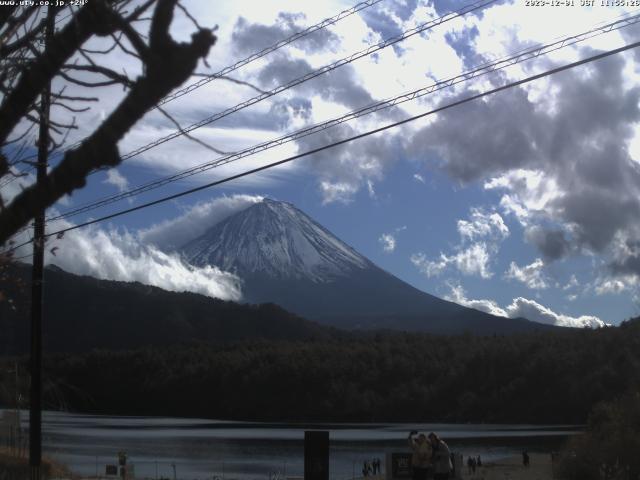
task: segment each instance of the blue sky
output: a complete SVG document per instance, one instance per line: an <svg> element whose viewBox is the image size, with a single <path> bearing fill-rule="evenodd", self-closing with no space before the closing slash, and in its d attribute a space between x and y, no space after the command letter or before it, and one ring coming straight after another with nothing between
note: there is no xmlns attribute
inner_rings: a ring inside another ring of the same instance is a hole
<svg viewBox="0 0 640 480"><path fill-rule="evenodd" d="M164 240L224 217L263 196L291 202L384 269L426 292L492 313L566 325L616 324L640 313L637 294L640 277L640 199L639 79L633 51L496 95L273 170L77 232L57 241L56 263L71 271L114 279L143 281L175 290L186 289L237 300L242 296L231 273L193 270L172 253ZM523 1L500 1L422 33L195 131L193 135L223 151L234 151L450 77L535 44L583 31L627 13L624 9L600 7L526 7ZM322 66L461 7L468 3L384 0L378 4L233 72L231 76L268 90ZM637 26L597 37L537 59L459 85L309 137L68 221L75 222L179 191L422 112L435 107L640 38ZM185 3L202 25L219 25L219 41L200 70L211 73L354 4L349 2L215 2L193 0ZM59 212L216 158L216 154L182 137L130 159L111 172L94 174L86 187L56 205L51 212ZM251 88L228 81L216 81L167 105L167 110L185 126L257 95ZM119 147L123 154L175 129L160 113L151 111L122 142ZM104 89L99 104L85 114L70 143L90 132L122 96L120 89ZM138 68L134 59L116 51L107 61L133 72ZM177 14L172 34L186 39L195 26Z"/></svg>

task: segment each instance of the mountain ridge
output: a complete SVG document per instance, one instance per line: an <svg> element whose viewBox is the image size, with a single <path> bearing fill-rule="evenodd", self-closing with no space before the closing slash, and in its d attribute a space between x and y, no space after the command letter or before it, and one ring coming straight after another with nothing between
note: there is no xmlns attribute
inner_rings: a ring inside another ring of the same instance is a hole
<svg viewBox="0 0 640 480"><path fill-rule="evenodd" d="M44 303L46 307L43 320L44 348L46 352L81 352L96 349L120 350L150 346L159 347L183 343L200 342L215 344L250 340L306 340L316 338L331 338L339 332L299 317L273 304L249 305L216 299L190 292L173 292L135 282L105 280L69 273L56 266L45 267ZM0 290L9 301L0 301L0 355L17 355L29 352L29 298L30 265L16 264L8 266L0 277Z"/></svg>
<svg viewBox="0 0 640 480"><path fill-rule="evenodd" d="M214 225L202 235L183 246L180 250L187 261L197 267L215 265L222 269L243 276L259 273L281 278L309 278L315 282L324 282L346 274L353 270L365 268L374 264L290 203L264 199ZM296 228L285 228L292 225Z"/></svg>
<svg viewBox="0 0 640 480"><path fill-rule="evenodd" d="M358 328L369 329L381 328L414 330L452 334L467 332L480 334L513 333L555 327L522 319L508 319L496 316L441 299L414 287L377 266L296 207L289 203L266 199L215 224L202 235L185 244L179 251L186 261L197 267L214 266L237 274L243 281L243 301L254 303L273 302L294 313L321 323L348 329Z"/></svg>

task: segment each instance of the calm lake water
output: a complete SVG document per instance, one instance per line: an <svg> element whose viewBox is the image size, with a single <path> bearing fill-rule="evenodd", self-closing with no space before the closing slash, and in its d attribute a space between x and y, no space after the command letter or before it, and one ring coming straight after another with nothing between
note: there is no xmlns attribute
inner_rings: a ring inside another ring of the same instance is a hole
<svg viewBox="0 0 640 480"><path fill-rule="evenodd" d="M318 429L330 431L330 474L332 479L344 480L361 475L362 462L376 458L384 459L387 452L407 450L406 437L410 430L439 433L454 451L467 455L481 455L485 461L518 454L524 449L534 452L549 452L558 448L567 436L580 430L572 426L421 424L321 424L309 425L239 422L175 418L106 416L84 415L54 412L45 412L43 419L44 454L66 464L75 472L85 475L104 475L106 464L117 464L117 451L126 451L130 462L135 465L136 478L174 478L174 468L177 479L252 480L268 480L277 474L286 477L303 476L303 439L305 430Z"/></svg>

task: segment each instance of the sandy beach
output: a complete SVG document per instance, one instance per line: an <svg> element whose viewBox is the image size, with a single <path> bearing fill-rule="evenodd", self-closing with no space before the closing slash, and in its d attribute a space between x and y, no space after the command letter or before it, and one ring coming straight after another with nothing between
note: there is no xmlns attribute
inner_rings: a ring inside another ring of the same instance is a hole
<svg viewBox="0 0 640 480"><path fill-rule="evenodd" d="M476 470L475 474L469 472L465 465L462 478L465 480L549 480L553 479L552 471L551 454L530 454L530 467L523 467L521 457L512 457L494 462L490 462Z"/></svg>

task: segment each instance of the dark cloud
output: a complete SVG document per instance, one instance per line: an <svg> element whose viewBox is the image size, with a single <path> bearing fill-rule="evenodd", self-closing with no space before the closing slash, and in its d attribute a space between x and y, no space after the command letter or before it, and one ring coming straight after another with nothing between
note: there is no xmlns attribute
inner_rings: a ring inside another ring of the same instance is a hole
<svg viewBox="0 0 640 480"><path fill-rule="evenodd" d="M377 5L373 8L363 10L360 14L362 18L370 29L384 39L386 39L403 34L404 29L401 23L409 21L418 6L418 0L388 0L383 3ZM397 52L401 54L401 49L400 45L393 45Z"/></svg>
<svg viewBox="0 0 640 480"><path fill-rule="evenodd" d="M447 13L456 11L468 6L469 2L465 0L433 0L433 5L436 11L438 16L442 16L447 14ZM507 4L514 3L515 0L500 0L491 6L502 4ZM471 15L476 15L480 18L482 18L483 12L482 8L473 12Z"/></svg>
<svg viewBox="0 0 640 480"><path fill-rule="evenodd" d="M638 41L638 38L640 38L640 24L636 23L636 24L626 27L620 30L623 37L628 43L632 43ZM640 49L636 47L633 51L634 57L636 62L640 62Z"/></svg>
<svg viewBox="0 0 640 480"><path fill-rule="evenodd" d="M270 63L261 70L258 77L260 84L267 88L273 88L280 85L288 83L314 70L306 60L302 59L293 59L286 55L282 54L276 54Z"/></svg>
<svg viewBox="0 0 640 480"><path fill-rule="evenodd" d="M311 101L306 98L298 97L288 99L275 101L270 108L271 117L276 125L278 129L285 129L290 126L293 120L298 119L305 121L305 123L311 119L312 106Z"/></svg>
<svg viewBox="0 0 640 480"><path fill-rule="evenodd" d="M564 222L576 226L575 235L578 243L596 251L601 251L608 246L616 234L634 228L640 211L640 168L629 155L626 144L633 134L633 124L640 121L640 89L636 87L625 91L623 73L624 61L621 56L601 60L584 69L569 72L558 77L556 85L560 87L555 115L543 115L542 121L547 121L552 134L546 147L547 171L553 176L564 194L552 202L551 206Z"/></svg>
<svg viewBox="0 0 640 480"><path fill-rule="evenodd" d="M334 70L294 87L296 92L308 95L320 95L327 100L342 104L353 109L371 104L375 100L359 83L352 65L344 65ZM285 84L314 70L312 66L304 59L292 59L285 55L276 55L272 62L261 71L258 77L261 84L267 88L274 88L279 85Z"/></svg>
<svg viewBox="0 0 640 480"><path fill-rule="evenodd" d="M479 34L478 28L474 25L472 28L463 30L459 32L447 32L445 35L445 40L455 51L458 56L462 59L465 69L471 69L475 66L481 64L485 61L482 56L478 55L471 47L474 40Z"/></svg>
<svg viewBox="0 0 640 480"><path fill-rule="evenodd" d="M541 214L554 224L565 224L571 232L571 239L562 238L558 231L539 230L529 234L532 242L549 258L558 258L576 248L585 248L602 253L618 234L636 235L637 219L640 215L640 166L628 155L627 144L634 132L634 124L640 121L640 88L625 89L623 56L612 56L585 66L551 76L553 101L534 104L523 88L515 88L447 111L439 115L434 123L418 132L410 143L412 156L427 159L436 155L441 167L455 179L464 182L483 180L520 169L544 172L544 180L557 192ZM526 198L532 195L525 183L511 183L510 190ZM582 58L594 53L590 50L582 49Z"/></svg>
<svg viewBox="0 0 640 480"><path fill-rule="evenodd" d="M244 109L220 119L211 124L211 128L237 129L235 128L269 131L279 130L290 123L293 117L307 117L311 113L304 110L311 108L310 102L306 99L298 97L295 97L283 100L276 100L268 111L261 111L251 107ZM174 113L173 117L183 126L191 125L213 114L211 110L199 108L178 114ZM156 119L151 118L147 121L148 125L156 127L173 128L173 124L164 118L160 117ZM198 130L194 130L194 135L198 138Z"/></svg>
<svg viewBox="0 0 640 480"><path fill-rule="evenodd" d="M403 32L403 28L393 17L389 11L380 8L376 9L367 9L361 12L361 16L369 28L374 32L378 34L381 40L386 40L401 35ZM392 46L397 55L402 55L403 51L401 44L397 43ZM374 35L372 39L374 43L376 42Z"/></svg>
<svg viewBox="0 0 640 480"><path fill-rule="evenodd" d="M441 166L453 177L466 183L517 168L533 165L539 165L541 160L535 144L536 138L542 135L540 124L531 120L535 115L534 106L528 99L525 91L521 89L512 89L490 97L485 101L475 101L440 113L434 123L418 132L413 138L409 150L415 156L431 156L435 153L441 160ZM468 91L460 95L442 102L448 104L477 93L473 91Z"/></svg>
<svg viewBox="0 0 640 480"><path fill-rule="evenodd" d="M234 27L232 35L232 43L234 51L238 54L244 55L259 51L288 37L307 28L302 22L305 18L304 14L280 13L275 24L269 25L251 23L243 17L239 17ZM292 45L305 51L311 53L327 49L334 50L339 44L339 37L324 27L295 41Z"/></svg>
<svg viewBox="0 0 640 480"><path fill-rule="evenodd" d="M348 191L354 193L367 181L376 181L382 178L383 172L394 162L402 156L402 148L400 136L395 135L377 135L315 153L306 160L308 169L315 171L320 178L320 182L338 183L344 186L348 186ZM351 125L343 124L337 126L297 141L301 152L310 150L327 145L354 135L358 133ZM327 202L331 200L324 191Z"/></svg>
<svg viewBox="0 0 640 480"><path fill-rule="evenodd" d="M619 255L615 260L610 263L609 267L614 275L629 275L640 276L640 240L627 240L625 243L624 253Z"/></svg>
<svg viewBox="0 0 640 480"><path fill-rule="evenodd" d="M546 260L556 260L566 255L570 250L570 243L562 230L556 229L547 229L540 226L535 226L525 230L525 237L528 242L536 246L544 256Z"/></svg>

